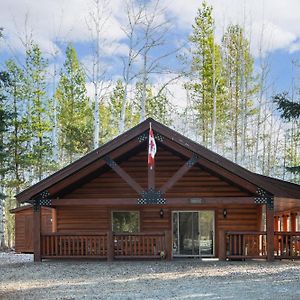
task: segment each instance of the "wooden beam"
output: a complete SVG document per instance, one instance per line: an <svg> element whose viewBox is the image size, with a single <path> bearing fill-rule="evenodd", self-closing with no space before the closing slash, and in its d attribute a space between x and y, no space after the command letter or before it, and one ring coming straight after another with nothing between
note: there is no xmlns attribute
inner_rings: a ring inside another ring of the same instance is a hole
<svg viewBox="0 0 300 300"><path fill-rule="evenodd" d="M167 198L167 205L163 206L182 205L196 206L203 205L214 205L218 204L222 205L227 204L254 204L254 197L204 197L202 198ZM53 199L52 204L54 207L59 206L81 206L104 205L120 206L133 205L137 205L137 198L102 198L84 199L86 198L78 199L62 199Z"/></svg>
<svg viewBox="0 0 300 300"><path fill-rule="evenodd" d="M82 206L103 205L133 205L137 204L137 198L107 198L103 199L103 198L84 199L84 198L80 199L76 198L78 199L53 199L52 202L52 206L56 207L57 206Z"/></svg>
<svg viewBox="0 0 300 300"><path fill-rule="evenodd" d="M128 173L124 170L109 156L105 156L104 160L105 160L107 164L130 186L139 194L143 191L143 189Z"/></svg>
<svg viewBox="0 0 300 300"><path fill-rule="evenodd" d="M38 206L33 211L33 238L34 258L34 262L40 262L41 260L41 208L42 207Z"/></svg>
<svg viewBox="0 0 300 300"><path fill-rule="evenodd" d="M266 205L266 229L267 255L267 260L270 261L274 261L274 207L272 206Z"/></svg>
<svg viewBox="0 0 300 300"><path fill-rule="evenodd" d="M161 192L164 193L169 190L172 186L174 186L179 179L182 178L185 173L193 167L195 163L199 160L194 154L182 167L178 169L175 173L160 189Z"/></svg>

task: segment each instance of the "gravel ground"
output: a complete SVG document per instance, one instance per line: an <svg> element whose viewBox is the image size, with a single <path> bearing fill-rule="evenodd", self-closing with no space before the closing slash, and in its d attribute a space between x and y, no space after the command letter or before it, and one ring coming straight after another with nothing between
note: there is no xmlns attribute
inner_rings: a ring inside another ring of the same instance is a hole
<svg viewBox="0 0 300 300"><path fill-rule="evenodd" d="M11 253L0 253L0 299L128 299L274 299L300 299L300 262L294 262L290 261L269 263L262 261L252 262L232 262L202 261L197 259L172 261L141 261L125 262L125 261L109 263L102 261L46 261L36 264L32 262L32 255L23 255Z"/></svg>

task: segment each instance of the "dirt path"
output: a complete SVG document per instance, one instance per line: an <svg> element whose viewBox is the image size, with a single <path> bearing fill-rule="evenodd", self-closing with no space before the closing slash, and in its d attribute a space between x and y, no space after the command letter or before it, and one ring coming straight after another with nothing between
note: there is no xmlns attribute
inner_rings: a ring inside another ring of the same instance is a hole
<svg viewBox="0 0 300 300"><path fill-rule="evenodd" d="M21 255L0 253L0 299L127 299L282 299L300 299L300 262L277 262L273 263L261 262L204 262L199 260L143 262L117 262L109 263L101 261L51 261L34 264L31 255Z"/></svg>

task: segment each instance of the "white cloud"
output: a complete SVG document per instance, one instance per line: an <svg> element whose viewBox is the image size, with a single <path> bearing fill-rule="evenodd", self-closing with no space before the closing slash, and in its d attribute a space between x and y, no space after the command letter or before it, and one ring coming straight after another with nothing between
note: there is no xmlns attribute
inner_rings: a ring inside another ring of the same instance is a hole
<svg viewBox="0 0 300 300"><path fill-rule="evenodd" d="M292 43L289 48L289 53L292 53L300 51L300 41L295 41L297 42Z"/></svg>
<svg viewBox="0 0 300 300"><path fill-rule="evenodd" d="M56 51L61 52L57 45L60 41L83 42L89 41L91 35L86 24L92 22L89 13L94 4L93 0L45 0L41 1L33 0L3 0L1 4L0 15L1 24L4 28L7 36L7 41L15 50L23 50L22 44L18 36L24 38L27 27L27 33L32 32L34 40L39 43L43 51L50 54ZM299 51L300 28L299 23L300 0L206 0L213 6L216 23L216 33L219 40L228 24L237 23L245 26L252 45L251 49L254 55L258 55L260 45L263 45L263 53L269 52L279 49L285 49L290 52ZM103 46L104 53L109 54L116 53L122 55L126 53L128 47L122 42L125 36L122 29L127 20L124 0L109 0L104 14L107 19L102 31L102 38L105 42ZM166 14L159 16L160 20L170 17L178 33L182 32L185 34L191 32L197 10L202 5L200 0L161 0L161 6L166 8ZM151 0L148 5L151 9L156 0ZM265 32L261 34L263 27ZM25 21L27 15L27 25Z"/></svg>
<svg viewBox="0 0 300 300"><path fill-rule="evenodd" d="M61 41L84 42L90 40L90 33L87 24L90 17L89 13L92 6L92 0L45 0L41 1L31 0L12 0L8 1L2 1L1 5L0 14L1 26L5 28L5 32L8 36L8 40L11 45L18 50L22 50L22 43L20 43L18 35L24 38L26 29L31 34L35 42L39 43L43 51L50 52L57 48L55 41ZM102 38L109 41L121 40L124 36L121 26L118 15L122 13L122 9L114 9L122 6L122 0L115 0L108 3L111 6L106 8L107 12L106 16L107 20L103 27Z"/></svg>
<svg viewBox="0 0 300 300"><path fill-rule="evenodd" d="M207 2L213 6L216 23L216 33L219 41L228 24L234 24L238 23L248 29L248 35L251 40L252 45L253 54L257 56L260 43L264 48L263 53L280 49L292 50L296 51L298 48L293 47L295 40L300 37L299 15L300 7L300 1L296 0L208 0ZM190 0L187 5L187 0L162 0L169 10L170 16L175 17L178 28L191 32L193 23L198 9L201 5L201 1ZM264 29L263 40L261 39L262 25L265 25Z"/></svg>

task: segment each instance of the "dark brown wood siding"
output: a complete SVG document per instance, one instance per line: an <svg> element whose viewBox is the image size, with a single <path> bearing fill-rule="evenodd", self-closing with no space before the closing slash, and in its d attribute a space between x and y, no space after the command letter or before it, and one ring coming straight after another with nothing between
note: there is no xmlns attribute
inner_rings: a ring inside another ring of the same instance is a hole
<svg viewBox="0 0 300 300"><path fill-rule="evenodd" d="M141 222L141 230L147 232L161 232L172 229L171 228L171 209L169 208L162 208L164 213L164 217L160 217L160 207L153 207L149 206L151 207L145 207L141 208L140 212Z"/></svg>
<svg viewBox="0 0 300 300"><path fill-rule="evenodd" d="M15 251L18 253L33 253L33 208L27 208L29 209L22 210L15 213ZM46 208L42 208L42 212L41 227L42 233L47 233L52 232L52 209Z"/></svg>
<svg viewBox="0 0 300 300"><path fill-rule="evenodd" d="M94 232L100 232L108 230L108 220L109 216L108 209L104 207L98 206L86 206L82 207L78 206L69 206L65 207L63 206L57 208L56 212L57 218L57 231L60 232L85 232L89 231Z"/></svg>
<svg viewBox="0 0 300 300"><path fill-rule="evenodd" d="M227 206L223 206L217 207L215 211L216 223L215 237L216 241L216 256L218 256L219 244L218 240L220 231L260 231L261 213L261 207L257 205L229 205ZM224 209L226 209L227 213L226 217L224 217L223 212Z"/></svg>

